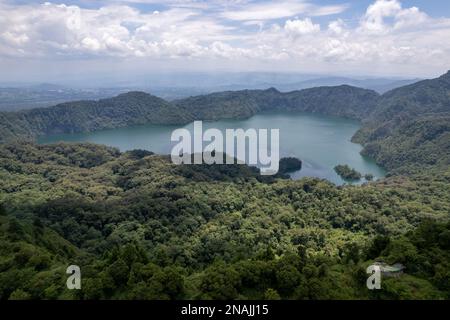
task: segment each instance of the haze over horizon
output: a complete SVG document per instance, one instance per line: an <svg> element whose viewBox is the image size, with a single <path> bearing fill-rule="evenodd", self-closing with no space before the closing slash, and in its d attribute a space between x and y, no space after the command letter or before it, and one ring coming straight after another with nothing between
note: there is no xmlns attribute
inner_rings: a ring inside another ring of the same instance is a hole
<svg viewBox="0 0 450 320"><path fill-rule="evenodd" d="M450 42L444 40L450 38L450 3L434 0L366 0L360 1L330 0L311 1L305 0L284 0L275 2L247 0L226 1L222 0L203 1L195 0L126 0L102 1L64 0L47 2L14 0L0 0L0 82L43 82L95 84L144 78L149 75L160 77L193 72L219 74L223 73L258 72L312 74L329 76L427 78L438 76L450 69Z"/></svg>

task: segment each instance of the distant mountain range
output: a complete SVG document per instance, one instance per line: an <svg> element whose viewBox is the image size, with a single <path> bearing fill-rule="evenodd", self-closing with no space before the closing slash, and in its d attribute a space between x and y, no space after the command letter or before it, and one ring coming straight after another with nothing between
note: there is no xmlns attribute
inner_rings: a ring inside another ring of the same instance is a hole
<svg viewBox="0 0 450 320"><path fill-rule="evenodd" d="M130 91L130 88L110 88L88 89L76 89L54 84L45 84L41 84L28 86L0 87L0 111L16 111L25 109L29 109L41 107L47 107L66 102L76 100L80 100L84 99L88 100L106 98Z"/></svg>
<svg viewBox="0 0 450 320"><path fill-rule="evenodd" d="M381 94L396 88L410 84L420 81L420 79L400 80L385 79L381 78L377 79L365 79L361 80L349 78L341 77L329 77L325 78L322 78L307 80L295 83L276 86L281 91L289 91L322 86L328 86L349 85L353 86L372 90L376 91Z"/></svg>
<svg viewBox="0 0 450 320"><path fill-rule="evenodd" d="M42 107L46 107L74 100L93 100L111 97L123 93L131 91L142 91L149 92L167 100L179 99L191 96L223 91L250 89L255 90L260 90L273 87L280 91L285 92L323 86L349 85L372 90L383 93L392 89L419 81L419 79L402 80L385 78L356 79L347 77L321 77L309 75L299 75L260 73L237 73L220 77L217 75L193 74L161 77L163 79L142 80L135 83L127 82L106 87L74 87L50 83L30 84L0 84L0 111L14 111Z"/></svg>

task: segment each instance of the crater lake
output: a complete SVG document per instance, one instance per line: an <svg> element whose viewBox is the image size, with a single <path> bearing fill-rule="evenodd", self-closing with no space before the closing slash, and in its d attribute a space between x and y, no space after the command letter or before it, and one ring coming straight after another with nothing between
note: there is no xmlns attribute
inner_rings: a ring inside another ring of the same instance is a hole
<svg viewBox="0 0 450 320"><path fill-rule="evenodd" d="M280 157L296 157L302 160L302 170L290 174L294 180L305 176L323 178L339 185L349 183L336 174L334 167L339 164L346 164L364 174L370 173L377 179L385 176L385 170L379 166L371 159L360 154L363 146L351 142L351 138L361 125L358 121L337 117L306 113L266 113L256 115L244 120L222 120L210 122L203 121L203 130L210 128L216 128L225 133L226 129L248 128L261 129L279 129L280 135ZM122 151L137 149L144 149L160 154L169 154L175 142L171 142L171 134L173 130L182 127L192 131L193 123L184 126L164 125L144 125L112 129L83 133L49 135L40 137L37 142L41 144L53 143L61 141L70 142L88 142L116 147ZM362 178L358 183L365 182Z"/></svg>

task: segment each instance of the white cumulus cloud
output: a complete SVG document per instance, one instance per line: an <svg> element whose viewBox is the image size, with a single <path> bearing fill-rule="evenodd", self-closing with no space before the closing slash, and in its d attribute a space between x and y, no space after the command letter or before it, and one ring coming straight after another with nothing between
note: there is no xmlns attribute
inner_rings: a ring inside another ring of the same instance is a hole
<svg viewBox="0 0 450 320"><path fill-rule="evenodd" d="M347 9L349 5L322 6L314 5L309 1L284 0L277 2L256 2L244 0L228 1L215 0L211 2L180 0L170 1L165 9L140 11L126 1L110 1L102 7L95 9L72 5L49 3L40 4L16 5L0 2L0 58L17 59L68 59L91 59L107 57L113 59L135 58L176 60L216 61L217 65L230 63L234 66L258 65L269 68L305 69L353 68L370 72L375 68L390 70L394 68L414 70L418 73L448 68L450 63L450 26L450 18L432 18L417 7L404 7L399 0L375 0L355 22L348 21L336 15ZM319 16L331 15L325 24Z"/></svg>
<svg viewBox="0 0 450 320"><path fill-rule="evenodd" d="M321 31L320 30L320 25L318 24L313 24L310 18L305 18L307 19L301 20L302 19L288 20L286 22L284 28L289 34L297 35L301 35L313 33Z"/></svg>

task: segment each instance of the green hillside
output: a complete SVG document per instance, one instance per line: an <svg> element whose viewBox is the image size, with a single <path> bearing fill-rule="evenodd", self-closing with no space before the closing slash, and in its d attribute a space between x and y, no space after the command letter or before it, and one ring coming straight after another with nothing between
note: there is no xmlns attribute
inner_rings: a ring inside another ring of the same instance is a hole
<svg viewBox="0 0 450 320"><path fill-rule="evenodd" d="M25 144L5 144L0 147L0 200L2 204L0 266L0 298L48 298L193 299L200 298L233 299L293 298L297 299L448 298L449 234L448 214L450 210L450 171L431 177L393 178L362 186L338 187L329 182L317 179L259 181L253 174L235 174L235 165L231 170L221 169L221 175L215 174L216 166L207 166L202 170L192 170L191 166L176 166L166 157L143 152L120 153L112 148L87 144L63 144L41 146ZM382 291L374 294L365 288L365 268L376 258L392 263L400 262L406 266L406 276L384 282ZM74 292L64 288L63 266L79 264L83 272L83 290Z"/></svg>
<svg viewBox="0 0 450 320"><path fill-rule="evenodd" d="M195 119L204 120L215 120L227 118L244 118L249 117L259 112L270 111L297 111L308 112L339 116L358 119L362 119L366 117L372 112L379 97L377 93L373 91L344 85L335 87L321 87L296 91L285 93L280 92L273 88L265 90L254 90L232 91L215 93L187 98L173 102L187 112L191 113Z"/></svg>
<svg viewBox="0 0 450 320"><path fill-rule="evenodd" d="M393 90L383 95L380 99L374 112L365 120L362 128L355 135L353 140L365 146L363 153L372 157L380 164L392 171L397 171L401 173L417 172L425 168L431 169L437 167L444 169L450 165L450 71L448 73L436 79L422 81L417 83Z"/></svg>
<svg viewBox="0 0 450 320"><path fill-rule="evenodd" d="M450 299L450 188L449 83L449 73L437 79L424 81L392 91L380 96L371 91L345 86L316 88L282 94L274 89L218 93L190 98L170 103L144 93L130 93L97 102L75 102L44 109L0 114L1 137L0 158L0 299L345 299ZM33 138L40 134L85 131L143 123L185 123L195 119L242 118L261 112L278 110L315 112L361 119L364 125L354 138L365 146L363 151L388 169L388 178L358 186L337 186L325 180L305 178L296 181L277 178L263 179L254 167L218 165L173 165L168 157L141 150L122 153L113 148L90 144L71 144L37 145L32 142L13 140L19 138ZM366 267L376 260L403 264L406 268L402 276L382 279L382 290L370 291L366 288ZM65 288L65 266L78 263L82 270L82 291L70 291Z"/></svg>
<svg viewBox="0 0 450 320"><path fill-rule="evenodd" d="M77 101L60 104L53 107L34 109L17 112L6 112L0 113L0 141L6 141L19 138L33 139L40 135L60 133L86 132L109 128L113 128L150 123L180 124L191 121L191 117L175 106L157 97L141 92L130 92L113 98L94 101Z"/></svg>

